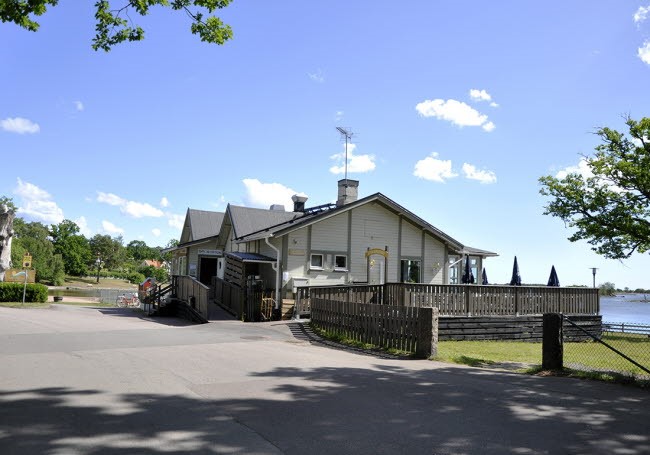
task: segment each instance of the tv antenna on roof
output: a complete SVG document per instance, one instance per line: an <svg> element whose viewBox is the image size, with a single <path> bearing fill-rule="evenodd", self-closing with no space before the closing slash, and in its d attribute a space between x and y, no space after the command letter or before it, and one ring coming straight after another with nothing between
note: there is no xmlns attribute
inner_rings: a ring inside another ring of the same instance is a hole
<svg viewBox="0 0 650 455"><path fill-rule="evenodd" d="M345 137L345 186L347 187L347 176L348 156L348 143L351 139L353 135L352 131L348 128L340 127L336 127L340 134Z"/></svg>

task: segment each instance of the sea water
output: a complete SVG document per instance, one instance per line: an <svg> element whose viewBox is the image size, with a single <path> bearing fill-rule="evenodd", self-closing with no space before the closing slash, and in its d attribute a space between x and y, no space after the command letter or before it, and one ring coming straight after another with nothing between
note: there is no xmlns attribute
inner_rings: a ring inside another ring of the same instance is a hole
<svg viewBox="0 0 650 455"><path fill-rule="evenodd" d="M600 311L604 322L630 323L650 325L650 294L646 296L642 294L626 294L607 297L600 297ZM644 297L648 298L647 302Z"/></svg>

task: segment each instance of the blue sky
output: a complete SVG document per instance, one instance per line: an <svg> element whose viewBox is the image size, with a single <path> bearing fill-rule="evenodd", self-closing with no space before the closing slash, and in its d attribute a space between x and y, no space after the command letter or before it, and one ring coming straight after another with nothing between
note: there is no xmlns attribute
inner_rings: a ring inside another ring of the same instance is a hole
<svg viewBox="0 0 650 455"><path fill-rule="evenodd" d="M13 198L24 218L53 224L65 218L77 222L85 235L110 234L159 246L178 236L187 208L223 211L227 203L259 207L288 202L294 192L308 195L307 206L335 201L344 148L336 126L349 127L354 133L347 175L360 181L360 197L381 192L465 244L500 253L485 264L490 282L508 282L515 254L525 283L545 283L554 264L563 285L592 284L591 267L598 267L596 283L611 281L619 287L650 287L648 255L639 255L623 263L596 256L586 243L569 243L570 232L560 220L543 215L544 198L539 195L538 177L577 167L582 155L591 154L598 141L593 133L600 125L623 129L625 114L637 118L650 115L650 1L617 0L550 2L413 1L400 3L380 1L272 2L236 0L218 15L234 28L234 39L223 46L205 44L189 33L189 21L181 14L157 7L147 18L132 17L147 30L144 42L121 44L108 53L91 50L94 25L92 2L63 1L40 18L40 32L30 33L10 24L0 24L0 193Z"/></svg>

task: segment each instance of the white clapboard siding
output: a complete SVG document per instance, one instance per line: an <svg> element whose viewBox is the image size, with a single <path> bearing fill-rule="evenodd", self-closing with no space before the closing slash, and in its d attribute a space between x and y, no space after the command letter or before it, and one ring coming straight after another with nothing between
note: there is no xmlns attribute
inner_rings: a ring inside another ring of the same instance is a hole
<svg viewBox="0 0 650 455"><path fill-rule="evenodd" d="M398 263L396 259L399 236L399 217L378 204L372 203L356 208L352 211L352 255L350 262L351 272L355 280L362 281L367 279L365 252L369 249L379 248L383 250L387 245L389 249L388 266L388 275L384 280L389 281L396 281L398 277Z"/></svg>
<svg viewBox="0 0 650 455"><path fill-rule="evenodd" d="M348 228L348 213L342 213L317 223L312 226L311 245L311 251L347 252Z"/></svg>
<svg viewBox="0 0 650 455"><path fill-rule="evenodd" d="M417 258L421 258L422 252L422 230L403 219L402 224L402 230L401 237L402 241L401 248L401 257Z"/></svg>

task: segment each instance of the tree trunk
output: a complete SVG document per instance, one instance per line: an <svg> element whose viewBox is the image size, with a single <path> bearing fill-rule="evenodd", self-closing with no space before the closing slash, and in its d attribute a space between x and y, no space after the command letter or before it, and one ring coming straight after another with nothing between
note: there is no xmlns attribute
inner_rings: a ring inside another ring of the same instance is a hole
<svg viewBox="0 0 650 455"><path fill-rule="evenodd" d="M0 205L0 281L4 281L5 271L10 267L11 257L11 245L13 234L13 222L15 215L15 213L5 205Z"/></svg>

